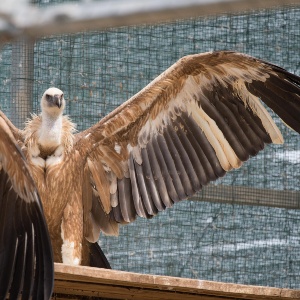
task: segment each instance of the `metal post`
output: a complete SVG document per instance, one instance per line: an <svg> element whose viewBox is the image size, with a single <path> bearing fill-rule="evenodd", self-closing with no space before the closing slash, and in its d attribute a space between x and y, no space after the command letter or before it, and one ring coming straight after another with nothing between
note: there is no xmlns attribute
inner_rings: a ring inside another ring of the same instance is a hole
<svg viewBox="0 0 300 300"><path fill-rule="evenodd" d="M34 67L34 42L24 39L19 39L12 44L12 55L11 78L12 82L11 87L11 97L12 101L11 110L11 119L14 125L20 128L24 128L24 123L29 116L32 111L33 101L33 89Z"/></svg>

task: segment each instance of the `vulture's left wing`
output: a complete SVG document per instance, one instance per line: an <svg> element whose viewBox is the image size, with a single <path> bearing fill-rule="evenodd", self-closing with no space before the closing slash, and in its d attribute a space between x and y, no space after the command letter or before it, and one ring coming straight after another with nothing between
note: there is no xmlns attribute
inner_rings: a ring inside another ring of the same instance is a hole
<svg viewBox="0 0 300 300"><path fill-rule="evenodd" d="M44 217L40 199L33 180L27 166L25 158L19 148L10 128L2 117L0 117L0 299L20 299L41 299L48 300L51 296L53 287L54 269L51 244L46 223Z"/></svg>
<svg viewBox="0 0 300 300"><path fill-rule="evenodd" d="M251 156L256 155L268 143L283 143L282 135L269 114L262 104L259 98L263 101L281 117L283 121L300 133L300 78L272 64L238 53L224 51L187 56L178 61L141 91L91 128L77 135L76 149L81 149L81 153L87 157L87 179L91 191L85 193L85 208L86 236L90 241L97 240L100 229L109 234L115 233L115 223L130 223L138 216L149 218L177 202L191 196L209 182L217 179L233 168L237 168Z"/></svg>

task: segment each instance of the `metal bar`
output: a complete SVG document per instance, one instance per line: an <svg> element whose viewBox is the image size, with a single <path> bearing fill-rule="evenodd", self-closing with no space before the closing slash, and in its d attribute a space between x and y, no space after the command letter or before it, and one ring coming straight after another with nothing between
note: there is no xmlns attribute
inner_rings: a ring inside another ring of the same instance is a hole
<svg viewBox="0 0 300 300"><path fill-rule="evenodd" d="M281 190L259 189L251 187L241 186L234 186L216 185L212 184L203 188L203 190L195 195L189 200L231 204L252 205L261 206L278 207L290 209L300 209L300 191ZM284 201L283 199L288 199Z"/></svg>
<svg viewBox="0 0 300 300"><path fill-rule="evenodd" d="M12 101L11 110L11 120L13 124L19 128L24 128L24 123L30 115L30 112L32 112L32 107L33 87L34 65L34 42L23 39L19 39L12 44L12 54L11 77L12 82L11 87L11 97Z"/></svg>
<svg viewBox="0 0 300 300"><path fill-rule="evenodd" d="M280 5L285 5L289 4L300 5L300 0L232 0L154 0L147 0L141 1L137 0L127 1L117 0L113 1L87 2L76 4L63 4L41 8L29 4L17 6L12 4L15 1L5 0L0 3L0 36L1 40L7 42L19 36L38 37L68 33L73 33L88 30L99 30L114 27L145 24L150 24L177 19L211 15L214 14L231 13L249 10L268 8Z"/></svg>

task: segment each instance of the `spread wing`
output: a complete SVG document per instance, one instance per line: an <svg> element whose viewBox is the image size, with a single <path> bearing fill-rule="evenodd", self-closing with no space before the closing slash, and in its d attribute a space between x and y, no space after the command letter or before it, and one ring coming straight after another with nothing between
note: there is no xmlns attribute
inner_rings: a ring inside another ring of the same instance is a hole
<svg viewBox="0 0 300 300"><path fill-rule="evenodd" d="M9 293L9 299L18 299L22 293L22 299L49 299L52 293L53 286L54 270L51 245L40 199L33 180L27 167L25 159L20 150L10 128L2 117L0 117L0 299L6 299Z"/></svg>
<svg viewBox="0 0 300 300"><path fill-rule="evenodd" d="M300 133L300 78L272 64L238 53L224 51L187 56L181 59L142 90L91 128L78 134L76 146L87 158L87 179L90 190L84 200L85 206L86 237L91 240L97 240L100 229L109 234L115 233L115 223L131 223L137 216L149 218L177 202L191 196L211 181L223 176L231 169L240 167L242 163L258 153L268 143L283 143L282 135L269 114L262 104L260 99L278 114L285 123Z"/></svg>

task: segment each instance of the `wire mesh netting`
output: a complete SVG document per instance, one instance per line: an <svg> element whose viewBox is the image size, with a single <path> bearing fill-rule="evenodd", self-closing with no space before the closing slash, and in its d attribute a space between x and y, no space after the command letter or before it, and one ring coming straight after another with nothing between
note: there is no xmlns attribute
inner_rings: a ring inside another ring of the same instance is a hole
<svg viewBox="0 0 300 300"><path fill-rule="evenodd" d="M285 139L285 145L271 145L239 169L228 174L190 200L178 204L150 220L138 219L135 223L121 228L119 237L100 237L100 243L114 269L144 273L168 275L229 282L292 288L300 288L300 145L299 135L284 126L277 117L276 121ZM0 54L0 107L20 128L29 111L39 113L39 98L48 87L55 86L63 90L67 101L66 112L77 125L77 129L81 130L89 127L141 89L168 67L184 55L215 50L236 50L269 61L282 67L300 76L300 7L287 6L274 9L178 21L150 26L124 27L97 32L88 32L43 38L34 43L23 41L4 46Z"/></svg>

